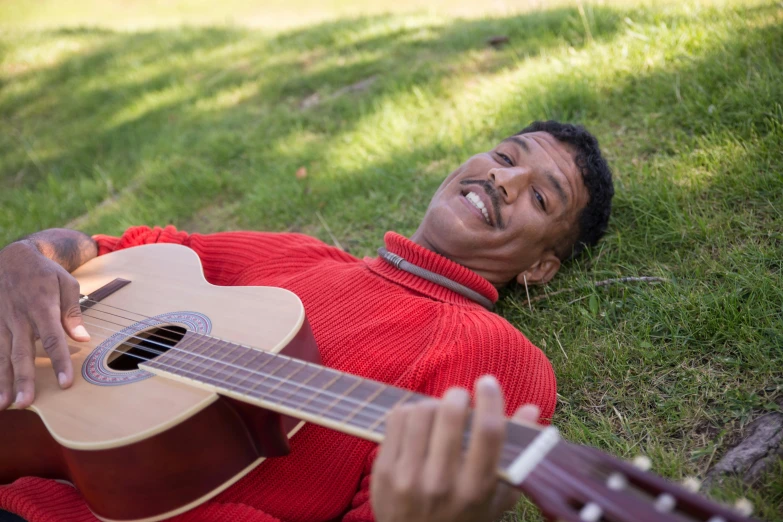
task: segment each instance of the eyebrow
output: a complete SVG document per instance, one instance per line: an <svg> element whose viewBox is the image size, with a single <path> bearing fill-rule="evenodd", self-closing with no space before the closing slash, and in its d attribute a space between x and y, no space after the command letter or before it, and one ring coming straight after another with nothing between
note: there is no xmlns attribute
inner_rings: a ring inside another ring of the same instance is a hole
<svg viewBox="0 0 783 522"><path fill-rule="evenodd" d="M509 141L511 141L519 145L524 151L529 153L530 152L529 147L525 141L521 139L516 136L512 136L510 137L505 139L504 142Z"/></svg>

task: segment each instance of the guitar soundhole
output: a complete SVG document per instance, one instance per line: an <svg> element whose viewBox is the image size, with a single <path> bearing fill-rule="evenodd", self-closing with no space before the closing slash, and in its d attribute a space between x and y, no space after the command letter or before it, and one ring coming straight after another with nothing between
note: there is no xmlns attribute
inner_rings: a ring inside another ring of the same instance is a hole
<svg viewBox="0 0 783 522"><path fill-rule="evenodd" d="M112 350L108 358L107 365L113 371L129 371L138 370L139 364L152 359L164 353L176 345L184 336L187 330L181 326L171 325L164 325L139 332Z"/></svg>

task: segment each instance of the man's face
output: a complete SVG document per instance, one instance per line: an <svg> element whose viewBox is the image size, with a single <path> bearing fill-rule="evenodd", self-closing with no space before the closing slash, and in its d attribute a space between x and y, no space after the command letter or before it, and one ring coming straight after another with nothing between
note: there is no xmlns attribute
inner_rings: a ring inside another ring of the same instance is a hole
<svg viewBox="0 0 783 522"><path fill-rule="evenodd" d="M578 215L588 202L588 195L580 172L575 163L572 149L545 132L534 132L511 137L498 144L493 150L473 156L445 179L433 197L421 225L411 239L480 274L499 287L515 278L532 284L548 282L561 266L556 250L570 247L576 235Z"/></svg>

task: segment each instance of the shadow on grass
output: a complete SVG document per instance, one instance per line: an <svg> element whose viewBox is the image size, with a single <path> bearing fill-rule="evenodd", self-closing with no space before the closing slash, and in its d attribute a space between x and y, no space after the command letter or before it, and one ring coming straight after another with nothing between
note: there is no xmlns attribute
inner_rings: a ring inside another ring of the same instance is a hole
<svg viewBox="0 0 783 522"><path fill-rule="evenodd" d="M268 143L283 143L305 131L321 135L345 134L364 120L386 99L416 89L442 90L453 73L468 68L489 76L563 44L579 48L585 44L584 27L576 9L557 9L511 17L440 24L389 16L377 16L331 22L270 37L250 30L218 28L167 30L128 34L88 28L44 32L44 38L84 37L86 52L75 53L51 67L15 75L11 83L25 86L0 97L0 111L13 128L31 117L39 119L33 131L38 158L25 146L9 150L0 173L0 184L9 196L14 190L39 191L53 174L59 182L76 183L85 175L84 166L106 161L122 164L122 179L106 166L100 175L115 191L132 183L127 174L142 171L152 151L159 157L155 168L186 169L193 156L219 169L241 163L255 143L263 142L257 161L307 163L315 154L289 158ZM621 108L623 123L648 121L650 106L660 106L662 115L643 129L628 128L625 132L643 131L650 139L639 154L641 161L660 152L673 152L670 133L687 137L716 131L748 136L751 128L761 132L771 119L758 100L741 95L746 89L735 75L740 69L725 64L754 54L774 61L779 55L770 42L782 40L780 25L762 28L739 42L716 42L716 48L685 66L655 70L648 75L620 77L610 91L593 90L587 77L568 83L541 79L531 113L536 118L591 120L605 116L607 107ZM281 181L284 199L304 198L308 207L335 200L362 202L368 191L391 195L409 172L422 168L421 158L436 160L427 150L438 150L439 143L422 143L396 152L393 158L342 175L305 193L291 180ZM622 229L643 226L646 219L661 215L667 197L686 201L704 193L675 185L659 173L654 182L664 199L619 196L615 221ZM615 40L624 11L593 7L590 16L592 37L598 42ZM247 93L224 107L194 110L196 103L248 85ZM725 193L760 185L766 177L751 177L738 183L719 176L713 180ZM671 236L660 242L670 251L692 246L676 239L680 231L674 218ZM229 181L218 187L230 196L248 195L246 183ZM486 38L497 35L509 36L510 46L499 51L487 47ZM360 92L333 97L335 92L367 79L375 80ZM419 176L416 192L432 192L440 179ZM778 82L769 82L763 96L771 103L782 98ZM694 112L716 106L722 124ZM676 84L686 102L675 103L671 86ZM316 93L321 101L306 109L301 103ZM248 222L264 222L265 213L245 215ZM406 218L395 225L390 228L410 229L414 224ZM426 197L412 204L412 211L424 210ZM264 205L266 192L249 201ZM271 179L277 173L273 165L263 177ZM176 149L170 164L162 156ZM775 200L779 194L769 191L763 197ZM236 133L252 136L250 140L236 139ZM465 141L479 140L475 133ZM171 130L182 130L178 139Z"/></svg>
<svg viewBox="0 0 783 522"><path fill-rule="evenodd" d="M331 22L270 37L261 33L234 28L164 30L129 34L91 28L47 31L43 39L74 38L85 40L84 52L76 52L51 67L18 74L11 81L20 87L0 98L0 111L12 127L31 116L51 115L50 125L37 126L34 133L38 149L61 149L37 162L36 169L18 180L17 172L30 166L29 155L19 154L5 163L0 183L7 188L36 186L45 172L57 171L60 178L76 178L84 173L67 165L86 157L97 157L120 141L129 143L124 159L130 169L140 156L135 151L161 139L155 130L174 119L201 125L247 126L255 109L276 106L277 127L304 126L333 130L336 123L343 131L362 115L344 109L358 99L368 107L388 93L433 86L468 65L486 74L514 64L516 60L564 43L578 47L584 44L583 30L576 9L560 9L494 20L460 21L443 25L427 20L412 24L400 17L378 16ZM239 104L206 114L192 111L195 102L252 82L254 92ZM333 99L306 112L300 109L301 100L318 92L324 99L337 90L369 78L377 79L370 88L347 99ZM619 25L621 13L595 7L593 37L599 40L611 38ZM152 93L170 90L178 93L122 120L121 124L107 125L116 115L141 102ZM487 47L486 38L498 35L509 36L511 44L501 52ZM66 149L59 147L65 134L78 134L87 124L93 130L87 139L71 141Z"/></svg>
<svg viewBox="0 0 783 522"><path fill-rule="evenodd" d="M621 187L615 202L613 228L651 239L626 245L622 255L651 262L673 262L681 255L708 244L715 227L726 225L724 217L731 219L738 205L741 211L772 219L779 217L775 209L783 208L783 181L779 151L783 145L783 110L778 100L783 100L783 89L775 63L783 62L783 52L776 42L783 41L783 25L768 24L736 41L715 40L704 52L681 64L643 74L619 78L610 89L594 90L589 76L566 83L558 79L537 81L532 111L535 118L600 122L608 130L618 132L604 140L614 151L638 133L646 138L633 149L634 157L613 157ZM356 207L366 207L373 224L383 223L386 228L412 232L437 186L449 170L439 170L432 175L422 175L428 161L437 162L439 153L454 156L454 152L435 138L429 142L399 149L389 159L348 172L302 196L309 206L338 200L345 210L333 209L337 220L348 219ZM401 185L424 197L413 199L411 206L391 217L367 195L394 195ZM497 112L514 113L518 96ZM464 137L468 143L484 140L479 130ZM769 235L768 245L780 247L780 238ZM765 232L763 219L758 223L756 232Z"/></svg>
<svg viewBox="0 0 783 522"><path fill-rule="evenodd" d="M33 138L8 139L0 182L3 189L37 191L48 184L47 176L73 185L86 176L100 177L110 190L95 189L64 214L74 217L126 185L146 170L154 152L156 169L186 170L195 156L219 169L247 157L248 150L262 142L257 159L280 164L281 152L269 142L283 143L305 131L319 135L345 134L375 111L384 100L420 88L447 96L449 78L466 69L482 76L517 66L551 48L566 45L579 49L585 45L584 24L576 9L557 9L505 18L437 23L390 16L377 16L330 22L269 37L262 33L234 28L164 30L129 34L89 28L48 31L43 39L70 37L84 39L84 52L76 52L51 67L15 75L10 83L20 87L0 97L0 111L13 130L34 120ZM666 116L657 125L690 134L708 131L701 118L692 126L683 104L673 106L661 86L682 80L684 88L700 89L706 98L715 98L725 84L711 80L723 60L719 50L684 69L658 71L646 76L620 78L611 92L598 92L584 79L569 83L542 80L530 116L584 121L605 114L605 106L621 106L625 120L644 120L651 100L669 109L666 115L685 118L680 123ZM380 162L313 191L323 202L346 192L346 184L358 183L369 172L383 173L400 165L421 166L417 161L433 143L424 143L398 153L392 161ZM588 14L592 38L597 42L614 40L627 11L593 7ZM198 102L243 89L237 100L206 109L194 110ZM230 196L246 194L247 184L230 180L218 187ZM507 35L511 43L501 51L487 47L487 37ZM648 155L670 145L663 132L657 145L655 133L649 133ZM343 88L369 79L368 86L347 96L333 96ZM740 57L749 40L728 45L729 54ZM297 186L285 180L286 198L297 198ZM85 172L85 165L102 164L103 173ZM313 107L303 108L303 100L320 99ZM425 190L436 186L437 180L428 180ZM366 180L377 188L377 175ZM172 161L167 165L165 154L171 153ZM298 162L312 161L312 153ZM54 224L41 222L36 229ZM237 141L237 132L248 137Z"/></svg>

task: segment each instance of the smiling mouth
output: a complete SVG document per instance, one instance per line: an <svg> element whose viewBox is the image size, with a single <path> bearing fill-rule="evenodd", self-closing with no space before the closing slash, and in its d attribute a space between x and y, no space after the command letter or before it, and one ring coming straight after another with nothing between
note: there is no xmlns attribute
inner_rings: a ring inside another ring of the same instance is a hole
<svg viewBox="0 0 783 522"><path fill-rule="evenodd" d="M478 194L473 191L466 191L468 192L462 195L467 199L467 201L480 211L485 221L488 225L492 226L492 223L489 214L488 210Z"/></svg>
<svg viewBox="0 0 783 522"><path fill-rule="evenodd" d="M467 201L472 206L477 209L484 219L486 223L494 228L505 229L499 209L499 199L498 194L494 186L491 182L483 180L464 180L459 183L464 187L461 194ZM485 204L480 194L480 189L477 187L471 191L470 185L477 185L481 187L489 198L489 205Z"/></svg>

